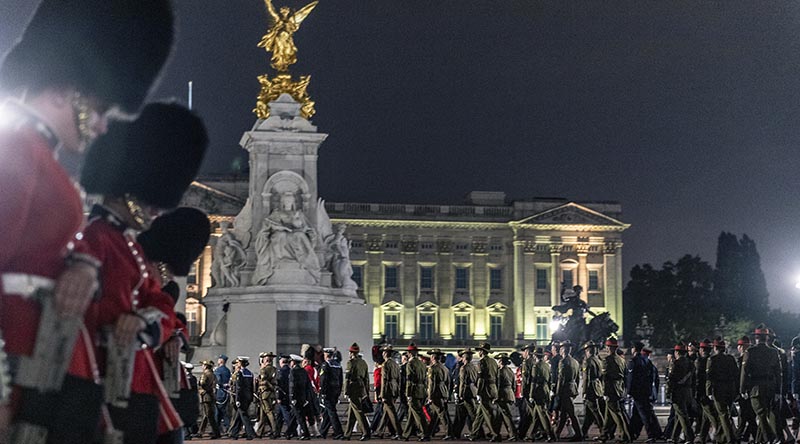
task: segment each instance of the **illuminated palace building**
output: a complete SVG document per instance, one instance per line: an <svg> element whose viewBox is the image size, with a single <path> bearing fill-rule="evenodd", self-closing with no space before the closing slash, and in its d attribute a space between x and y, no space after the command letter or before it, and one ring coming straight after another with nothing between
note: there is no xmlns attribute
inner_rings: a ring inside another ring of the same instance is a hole
<svg viewBox="0 0 800 444"><path fill-rule="evenodd" d="M350 239L354 281L358 284L358 294L373 306L373 339L384 338L395 344L415 343L453 348L488 339L493 347L507 348L532 340L547 340L551 334L552 306L560 303L560 286L580 284L584 289L582 296L595 313L607 312L622 326L622 232L630 226L620 221L621 204L613 202L574 202L561 199L539 198L509 202L503 192L471 192L463 205L451 205L356 203L325 203L333 223L347 224L346 236ZM248 182L226 179L208 179L195 184L185 203L207 209L219 231L220 222L232 222L247 198ZM187 313L194 336L213 329L213 325L205 326L201 302L210 284L212 245L194 267L198 271L189 277Z"/></svg>

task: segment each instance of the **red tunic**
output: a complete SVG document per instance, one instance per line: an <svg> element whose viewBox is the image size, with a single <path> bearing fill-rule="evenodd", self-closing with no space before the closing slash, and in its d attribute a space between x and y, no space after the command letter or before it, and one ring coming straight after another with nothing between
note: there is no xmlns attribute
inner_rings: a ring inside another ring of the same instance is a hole
<svg viewBox="0 0 800 444"><path fill-rule="evenodd" d="M86 323L89 330L99 336L104 328L112 328L122 314L148 308L157 310L165 316L161 319L161 337L159 343L167 339L173 332L174 313L172 299L166 294L162 292L157 280L151 273L144 274L140 269L132 250L141 255L143 250L136 241L133 233L126 234L123 227L112 223L111 219L104 217L98 217L92 219L82 235L92 254L102 263L100 276L101 286L101 296L98 301L91 304L86 316ZM134 375L131 392L158 396L163 388L160 383L160 378L151 369L148 360L152 359L153 349L147 349L137 352L134 367ZM98 353L102 371L104 359L104 353L102 349ZM138 294L133 296L133 291L138 287Z"/></svg>
<svg viewBox="0 0 800 444"><path fill-rule="evenodd" d="M83 224L82 204L77 190L67 174L54 158L52 147L45 138L31 127L25 126L16 129L0 128L0 246L0 273L12 272L30 274L55 279L63 271L68 245ZM4 294L0 284L0 325L6 344L6 351L12 354L29 356L33 352L40 313L39 306L35 301L18 296Z"/></svg>

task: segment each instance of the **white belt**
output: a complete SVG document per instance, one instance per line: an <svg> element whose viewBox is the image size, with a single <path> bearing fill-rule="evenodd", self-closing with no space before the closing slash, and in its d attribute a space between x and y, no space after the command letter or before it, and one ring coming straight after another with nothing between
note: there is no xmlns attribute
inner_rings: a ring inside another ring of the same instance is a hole
<svg viewBox="0 0 800 444"><path fill-rule="evenodd" d="M55 286L55 280L40 276L22 273L3 273L0 277L3 293L10 295L18 295L26 298L32 296L37 289L52 290Z"/></svg>

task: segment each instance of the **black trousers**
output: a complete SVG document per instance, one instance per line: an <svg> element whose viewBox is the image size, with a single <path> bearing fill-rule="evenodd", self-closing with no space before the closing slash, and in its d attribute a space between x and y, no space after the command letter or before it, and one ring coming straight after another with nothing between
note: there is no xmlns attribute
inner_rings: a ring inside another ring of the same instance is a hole
<svg viewBox="0 0 800 444"><path fill-rule="evenodd" d="M643 425L647 432L648 439L659 439L662 434L660 426L654 412L653 406L649 399L639 399L633 398L633 414L631 418L630 427L631 436L636 439L640 433Z"/></svg>
<svg viewBox="0 0 800 444"><path fill-rule="evenodd" d="M238 436L240 430L243 427L248 438L254 438L256 434L250 419L248 410L250 406L250 402L240 403L236 410L236 416L229 430L229 436L233 438Z"/></svg>
<svg viewBox="0 0 800 444"><path fill-rule="evenodd" d="M337 403L337 399L330 399L326 397L322 400L323 408L321 425L319 431L323 437L327 437L329 429L333 427L333 436L341 436L343 433L342 426L336 410Z"/></svg>
<svg viewBox="0 0 800 444"><path fill-rule="evenodd" d="M137 394L135 393L131 395L127 408L109 407L109 412L111 416L114 427L123 433L123 440L124 444L152 444L156 442L158 432L159 406L159 402L156 396L144 394Z"/></svg>

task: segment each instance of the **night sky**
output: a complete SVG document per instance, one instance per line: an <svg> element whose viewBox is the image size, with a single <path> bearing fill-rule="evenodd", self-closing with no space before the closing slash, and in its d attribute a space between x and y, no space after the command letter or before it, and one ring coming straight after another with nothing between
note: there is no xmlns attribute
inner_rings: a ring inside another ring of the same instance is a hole
<svg viewBox="0 0 800 444"><path fill-rule="evenodd" d="M660 264L690 252L714 263L717 234L723 230L750 235L758 244L774 307L799 310L800 291L793 286L800 275L800 46L800 1L512 1L322 0L295 36L299 60L291 72L312 75L310 94L317 103L313 123L330 136L320 149L320 194L329 201L429 203L460 203L470 190L502 190L515 199L558 196L576 200L614 200L623 203L624 221L634 225L624 236L625 274L636 263ZM228 173L235 157L246 158L237 141L256 119L251 112L259 87L256 76L268 70L269 55L255 46L267 28L267 12L261 0L179 0L179 35L176 50L155 97L186 96L186 81L194 80L194 107L206 120L213 144L203 172ZM19 34L34 6L30 0L7 0L0 4L0 51L5 52ZM276 5L304 6L305 1L275 0Z"/></svg>

